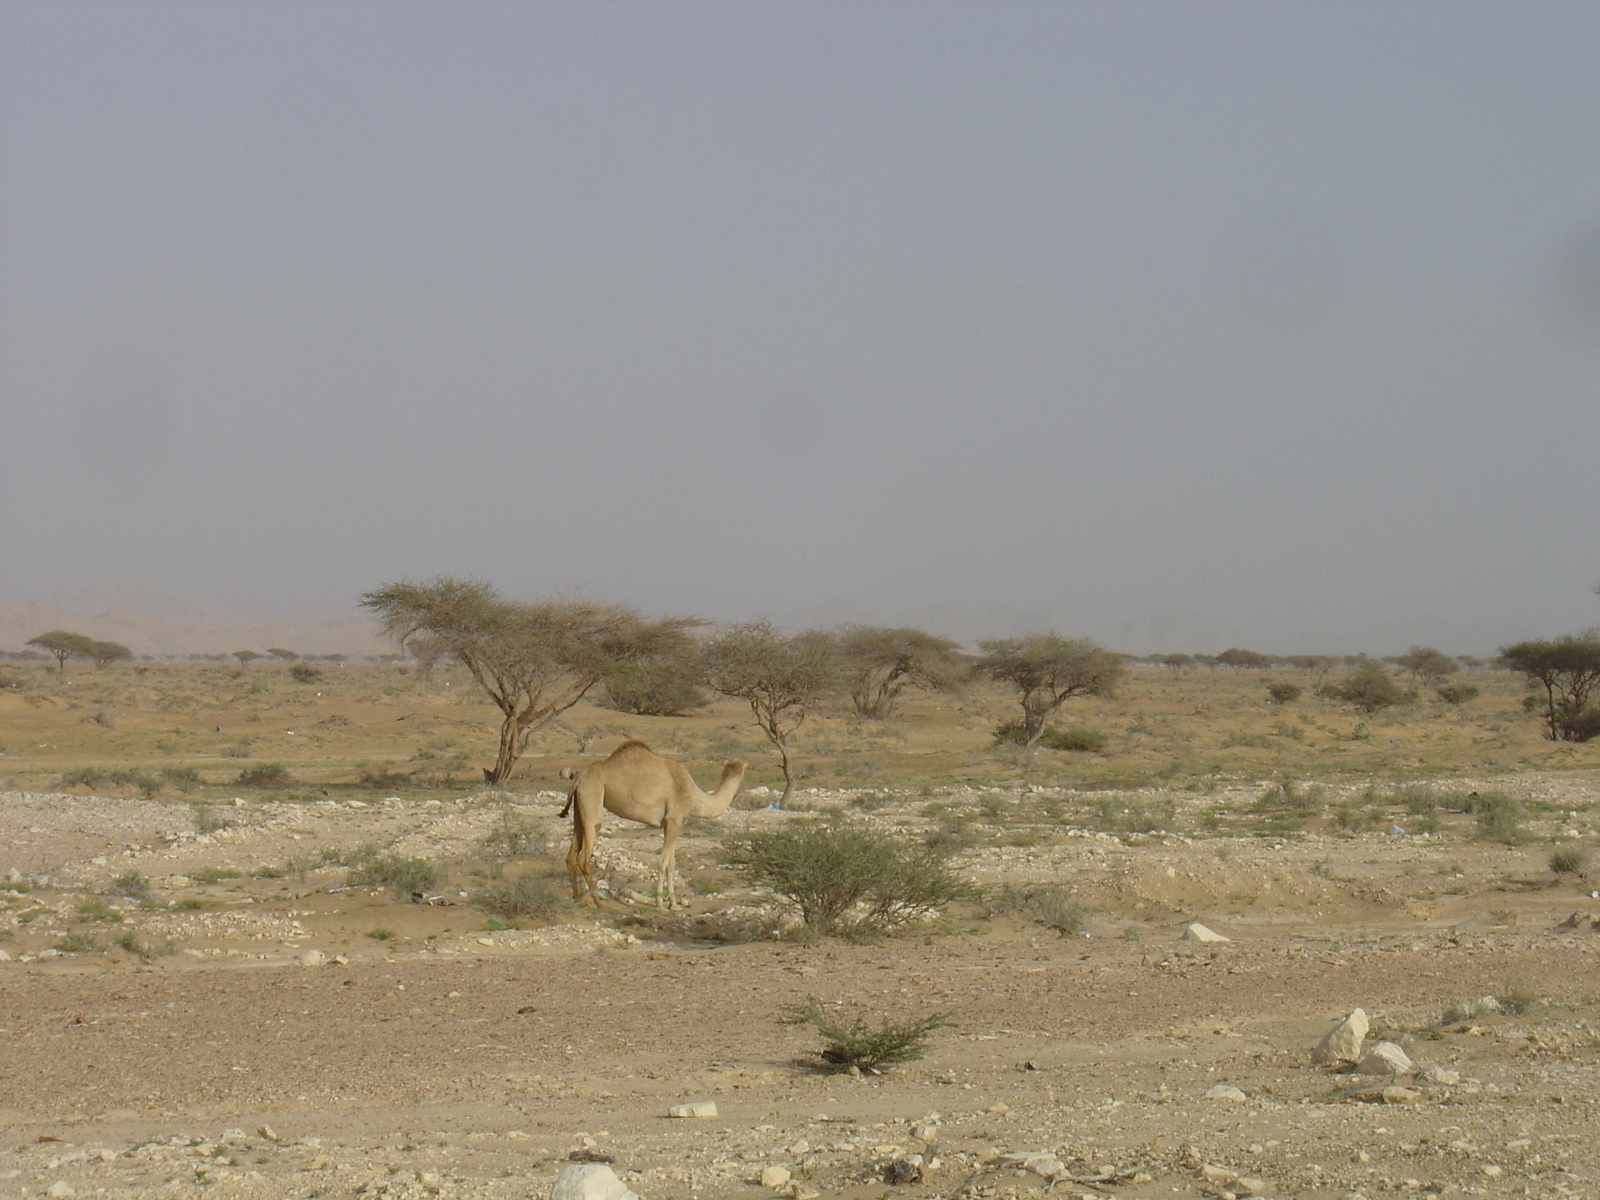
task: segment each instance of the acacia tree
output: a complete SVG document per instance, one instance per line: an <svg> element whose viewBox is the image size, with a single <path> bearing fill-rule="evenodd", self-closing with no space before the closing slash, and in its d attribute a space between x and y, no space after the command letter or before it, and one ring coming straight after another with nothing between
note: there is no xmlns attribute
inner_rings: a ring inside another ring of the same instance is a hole
<svg viewBox="0 0 1600 1200"><path fill-rule="evenodd" d="M701 651L705 683L718 693L747 701L756 724L779 752L785 783L778 805L785 805L793 792L793 764L788 738L801 725L817 703L839 686L840 666L835 640L825 632L813 630L790 636L782 634L764 620L731 627L710 640Z"/></svg>
<svg viewBox="0 0 1600 1200"><path fill-rule="evenodd" d="M1600 680L1600 632L1590 631L1580 635L1567 635L1554 640L1530 640L1502 647L1500 653L1505 666L1526 676L1530 687L1541 686L1545 689L1547 734L1551 740L1586 742L1600 735L1600 710L1589 702Z"/></svg>
<svg viewBox="0 0 1600 1200"><path fill-rule="evenodd" d="M980 673L1018 689L1023 710L1023 745L1032 748L1044 732L1046 720L1074 695L1108 695L1123 673L1122 657L1087 639L1066 639L1052 632L1026 634L1018 638L982 640L979 645L984 654L976 664Z"/></svg>
<svg viewBox="0 0 1600 1200"><path fill-rule="evenodd" d="M58 665L58 673L64 675L64 664L67 658L77 656L92 658L95 640L83 634L62 630L51 630L27 640L26 644L39 647L56 658Z"/></svg>
<svg viewBox="0 0 1600 1200"><path fill-rule="evenodd" d="M893 628L847 625L837 632L841 668L855 711L865 718L884 719L891 715L901 694L908 688L950 691L958 686L963 666L957 643L912 627Z"/></svg>
<svg viewBox="0 0 1600 1200"><path fill-rule="evenodd" d="M505 600L486 582L439 576L422 583L395 582L361 596L361 604L379 616L382 631L405 649L421 648L433 657L447 656L461 662L502 714L496 763L484 775L491 784L509 780L529 735L578 703L595 686L624 664L681 649L696 621L688 617L647 621L629 607L581 599L548 600L532 603Z"/></svg>
<svg viewBox="0 0 1600 1200"><path fill-rule="evenodd" d="M1247 669L1267 669L1274 665L1274 658L1269 655L1247 649L1230 648L1216 656L1216 663L1238 670Z"/></svg>
<svg viewBox="0 0 1600 1200"><path fill-rule="evenodd" d="M250 649L242 649L232 652L232 656L236 658L242 667L247 667L249 663L263 656L262 655Z"/></svg>
<svg viewBox="0 0 1600 1200"><path fill-rule="evenodd" d="M132 659L132 650L125 645L112 641L97 641L91 641L88 653L93 660L97 668L103 668L112 662Z"/></svg>
<svg viewBox="0 0 1600 1200"><path fill-rule="evenodd" d="M1417 699L1415 693L1403 689L1378 660L1368 659L1360 662L1342 682L1324 687L1322 693L1347 702L1368 713Z"/></svg>
<svg viewBox="0 0 1600 1200"><path fill-rule="evenodd" d="M1411 674L1413 679L1435 682L1460 670L1462 663L1434 647L1412 645L1406 654L1397 657L1394 661Z"/></svg>

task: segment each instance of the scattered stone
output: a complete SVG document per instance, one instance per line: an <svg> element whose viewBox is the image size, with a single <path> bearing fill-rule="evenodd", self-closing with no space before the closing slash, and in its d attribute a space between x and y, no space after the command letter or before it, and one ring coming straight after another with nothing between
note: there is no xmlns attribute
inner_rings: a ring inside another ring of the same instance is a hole
<svg viewBox="0 0 1600 1200"><path fill-rule="evenodd" d="M315 949L306 949L296 955L295 960L301 966L310 968L323 965L326 961L326 956L322 951Z"/></svg>
<svg viewBox="0 0 1600 1200"><path fill-rule="evenodd" d="M1396 1085L1385 1087L1382 1091L1382 1098L1385 1103L1392 1104L1408 1103L1416 1101L1420 1097L1421 1093L1413 1089Z"/></svg>
<svg viewBox="0 0 1600 1200"><path fill-rule="evenodd" d="M1181 940L1200 943L1225 943L1230 942L1231 938L1220 934L1199 923L1192 923L1186 928L1181 936Z"/></svg>
<svg viewBox="0 0 1600 1200"><path fill-rule="evenodd" d="M1556 926L1557 929L1566 930L1573 930L1586 927L1589 923L1589 917L1582 912L1574 911L1564 920Z"/></svg>
<svg viewBox="0 0 1600 1200"><path fill-rule="evenodd" d="M1222 1084L1218 1084L1210 1088L1201 1098L1205 1099L1239 1101L1244 1101L1248 1098L1242 1090L1234 1086Z"/></svg>
<svg viewBox="0 0 1600 1200"><path fill-rule="evenodd" d="M1459 1085L1461 1076L1458 1071L1434 1066L1422 1068L1417 1074L1418 1081L1427 1084L1445 1086L1454 1086Z"/></svg>
<svg viewBox="0 0 1600 1200"><path fill-rule="evenodd" d="M1253 1177L1239 1176L1233 1182L1230 1189L1240 1196L1256 1196L1264 1194L1269 1190L1265 1181Z"/></svg>
<svg viewBox="0 0 1600 1200"><path fill-rule="evenodd" d="M263 1125L258 1128L258 1135L272 1142L277 1142L279 1138L275 1130L269 1125Z"/></svg>
<svg viewBox="0 0 1600 1200"><path fill-rule="evenodd" d="M1357 1063L1362 1059L1361 1047L1369 1027L1368 1019L1363 1009L1357 1007L1331 1029L1312 1052L1311 1059L1314 1064L1337 1062Z"/></svg>
<svg viewBox="0 0 1600 1200"><path fill-rule="evenodd" d="M574 1164L564 1168L554 1181L549 1200L639 1200L638 1195L626 1187L609 1166L601 1164Z"/></svg>
<svg viewBox="0 0 1600 1200"><path fill-rule="evenodd" d="M76 1189L66 1181L58 1180L50 1185L46 1190L46 1195L54 1200L62 1200L76 1195Z"/></svg>
<svg viewBox="0 0 1600 1200"><path fill-rule="evenodd" d="M718 1110L714 1101L704 1101L675 1105L668 1109L668 1116L675 1118L708 1118L718 1116Z"/></svg>
<svg viewBox="0 0 1600 1200"><path fill-rule="evenodd" d="M0 962L11 961L11 956L3 950L0 950Z"/></svg>
<svg viewBox="0 0 1600 1200"><path fill-rule="evenodd" d="M1481 1168L1484 1175L1492 1178L1501 1176L1503 1173L1503 1168L1495 1164L1486 1164Z"/></svg>
<svg viewBox="0 0 1600 1200"><path fill-rule="evenodd" d="M1358 1073L1369 1075L1392 1075L1407 1074L1415 1071L1415 1065L1400 1046L1392 1042L1382 1041L1363 1057L1356 1068Z"/></svg>
<svg viewBox="0 0 1600 1200"><path fill-rule="evenodd" d="M1201 1176L1210 1181L1222 1183L1230 1183L1239 1177L1237 1173L1227 1168L1208 1163L1201 1166L1200 1171Z"/></svg>
<svg viewBox="0 0 1600 1200"><path fill-rule="evenodd" d="M762 1187L776 1192L786 1187L791 1179L791 1173L787 1168L780 1166L769 1166L762 1171L760 1178L760 1183Z"/></svg>
<svg viewBox="0 0 1600 1200"><path fill-rule="evenodd" d="M887 1184L895 1185L920 1182L923 1175L922 1155L909 1155L911 1156L896 1157L882 1168L882 1177Z"/></svg>
<svg viewBox="0 0 1600 1200"><path fill-rule="evenodd" d="M6 881L10 883L22 883L24 878L21 871L13 866L6 871Z"/></svg>

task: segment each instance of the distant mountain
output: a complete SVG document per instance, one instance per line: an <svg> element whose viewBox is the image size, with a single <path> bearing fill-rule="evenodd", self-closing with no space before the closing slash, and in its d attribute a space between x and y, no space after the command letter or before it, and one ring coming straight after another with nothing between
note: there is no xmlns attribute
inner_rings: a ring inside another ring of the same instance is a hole
<svg viewBox="0 0 1600 1200"><path fill-rule="evenodd" d="M187 622L143 612L115 608L89 616L41 602L0 606L0 651L24 651L28 639L48 630L64 629L127 645L137 657L179 658L194 654L226 654L246 649L263 654L271 647L285 648L303 655L345 654L354 657L392 652L395 647L380 636L375 623L361 620L320 625L300 626L282 622L250 622L207 614L204 620Z"/></svg>

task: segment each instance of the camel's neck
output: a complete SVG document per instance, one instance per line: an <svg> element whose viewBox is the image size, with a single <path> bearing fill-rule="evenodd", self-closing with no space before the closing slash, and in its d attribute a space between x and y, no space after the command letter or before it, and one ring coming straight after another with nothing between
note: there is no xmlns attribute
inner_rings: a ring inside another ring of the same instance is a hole
<svg viewBox="0 0 1600 1200"><path fill-rule="evenodd" d="M713 818L720 817L729 809L741 786L744 774L743 769L733 768L725 768L721 782L714 792L707 793L696 788L696 794L693 815L700 817Z"/></svg>

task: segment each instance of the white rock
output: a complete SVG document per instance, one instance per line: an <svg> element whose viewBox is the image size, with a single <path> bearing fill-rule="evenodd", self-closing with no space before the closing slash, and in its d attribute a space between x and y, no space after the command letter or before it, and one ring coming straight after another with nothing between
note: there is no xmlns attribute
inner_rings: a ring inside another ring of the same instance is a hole
<svg viewBox="0 0 1600 1200"><path fill-rule="evenodd" d="M3 950L0 950L0 962L11 961L11 956Z"/></svg>
<svg viewBox="0 0 1600 1200"><path fill-rule="evenodd" d="M609 1166L602 1164L573 1164L564 1168L554 1182L549 1200L639 1200L638 1195L626 1187Z"/></svg>
<svg viewBox="0 0 1600 1200"><path fill-rule="evenodd" d="M58 1180L50 1185L46 1190L46 1195L57 1200L75 1196L77 1191L73 1186L65 1181Z"/></svg>
<svg viewBox="0 0 1600 1200"><path fill-rule="evenodd" d="M1376 1044L1374 1048L1362 1058L1357 1068L1358 1073L1370 1075L1383 1075L1406 1074L1415 1070L1415 1065L1402 1048L1395 1043L1384 1041Z"/></svg>
<svg viewBox="0 0 1600 1200"><path fill-rule="evenodd" d="M296 962L300 965L306 967L316 967L324 964L326 957L322 951L315 949L306 949L296 955Z"/></svg>
<svg viewBox="0 0 1600 1200"><path fill-rule="evenodd" d="M704 1101L675 1105L669 1108L667 1116L675 1118L706 1118L719 1116L715 1102L709 1101Z"/></svg>
<svg viewBox="0 0 1600 1200"><path fill-rule="evenodd" d="M1368 1019L1363 1009L1357 1008L1336 1024L1323 1038L1312 1052L1312 1063L1343 1062L1359 1062L1362 1056L1361 1047L1369 1027Z"/></svg>
<svg viewBox="0 0 1600 1200"><path fill-rule="evenodd" d="M10 867L6 873L6 881L10 883L21 883L24 877L20 870L15 867Z"/></svg>
<svg viewBox="0 0 1600 1200"><path fill-rule="evenodd" d="M784 1188L791 1181L791 1173L787 1168L780 1166L770 1166L761 1171L760 1182L762 1187L774 1191Z"/></svg>
<svg viewBox="0 0 1600 1200"><path fill-rule="evenodd" d="M1025 1169L1032 1173L1048 1179L1066 1173L1066 1165L1058 1158L1053 1155L1045 1154L1036 1154L1027 1157L1022 1164Z"/></svg>
<svg viewBox="0 0 1600 1200"><path fill-rule="evenodd" d="M1434 1066L1429 1066L1421 1070L1418 1074L1419 1081L1426 1084L1446 1086L1457 1086L1460 1082L1460 1075L1458 1071Z"/></svg>
<svg viewBox="0 0 1600 1200"><path fill-rule="evenodd" d="M1181 940L1203 943L1222 943L1231 942L1230 938L1220 934L1197 922L1189 925L1182 935Z"/></svg>
<svg viewBox="0 0 1600 1200"><path fill-rule="evenodd" d="M1234 1086L1222 1084L1218 1084L1210 1088L1204 1095L1203 1099L1217 1099L1235 1101L1244 1101L1248 1098L1242 1090Z"/></svg>

